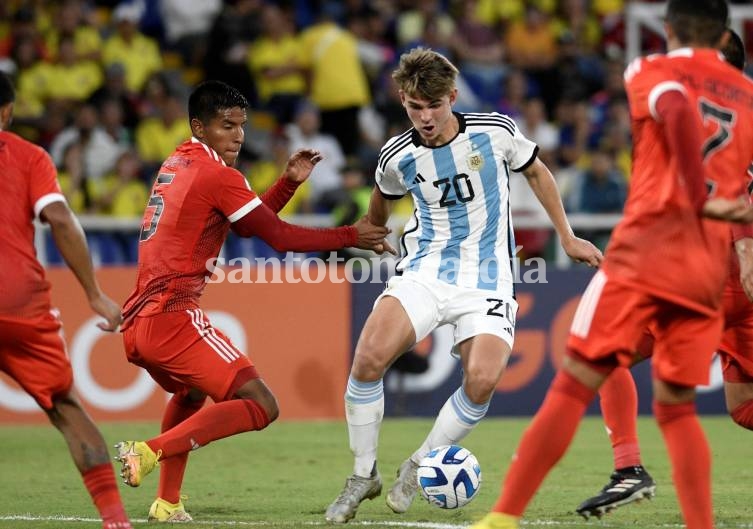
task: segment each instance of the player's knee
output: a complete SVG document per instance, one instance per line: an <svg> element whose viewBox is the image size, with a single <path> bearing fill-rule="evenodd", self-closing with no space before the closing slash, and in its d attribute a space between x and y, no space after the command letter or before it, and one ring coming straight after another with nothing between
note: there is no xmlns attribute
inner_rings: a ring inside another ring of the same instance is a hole
<svg viewBox="0 0 753 529"><path fill-rule="evenodd" d="M382 345L369 341L359 342L353 362L352 371L356 378L363 381L369 381L376 380L383 377L385 371L388 363L387 355Z"/></svg>
<svg viewBox="0 0 753 529"><path fill-rule="evenodd" d="M464 385L464 390L469 399L476 404L482 404L488 402L491 398L495 390L499 378L493 373L479 371L470 375L466 372L466 382Z"/></svg>

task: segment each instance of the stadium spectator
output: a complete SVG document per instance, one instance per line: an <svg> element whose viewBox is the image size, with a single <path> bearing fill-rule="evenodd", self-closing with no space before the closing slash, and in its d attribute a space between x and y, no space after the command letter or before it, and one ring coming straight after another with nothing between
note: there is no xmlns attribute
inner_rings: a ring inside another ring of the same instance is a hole
<svg viewBox="0 0 753 529"><path fill-rule="evenodd" d="M400 97L413 128L387 141L380 157L367 217L377 225L387 224L393 201L411 193L417 209L401 242L406 251L361 331L344 397L350 444L354 459L353 474L347 478L343 489L325 511L325 519L332 523L345 523L354 517L361 502L381 495L382 483L376 464L378 438L384 412L383 378L389 365L443 322L454 326L454 351L461 359L464 372L463 383L447 400L423 444L398 468L398 477L386 496L387 505L396 513L408 511L417 491L417 463L434 447L459 443L485 415L512 348L517 304L513 295L513 264L509 258L510 226L508 219L507 168L524 174L560 236L563 248L570 257L596 267L602 258L600 250L572 234L552 175L537 157L537 147L518 132L515 123L504 115L484 113L462 114L452 113L457 94L455 83L458 71L448 59L432 50L417 48L401 56L398 68L392 75L400 88Z"/></svg>
<svg viewBox="0 0 753 529"><path fill-rule="evenodd" d="M588 213L621 213L626 195L625 185L626 177L616 167L611 153L605 150L599 150L590 155L590 167L581 173L581 178L577 185L577 189L573 194L572 211Z"/></svg>
<svg viewBox="0 0 753 529"><path fill-rule="evenodd" d="M48 101L53 100L65 105L70 105L87 100L103 83L103 75L99 64L91 60L77 57L73 36L62 35L57 42L57 52L55 61L49 65L45 72L46 80L45 96Z"/></svg>
<svg viewBox="0 0 753 529"><path fill-rule="evenodd" d="M206 51L206 40L214 20L222 8L222 0L159 0L159 9L164 28L166 45L168 49L177 51L181 58L184 66L193 68L199 67L204 63Z"/></svg>
<svg viewBox="0 0 753 529"><path fill-rule="evenodd" d="M360 108L370 103L371 97L367 77L358 55L357 40L353 34L338 26L327 12L323 11L316 23L303 31L300 35L303 65L308 71L310 78L309 98L319 107L321 114L321 131L333 135L338 141L346 156L357 155L359 137L358 115Z"/></svg>
<svg viewBox="0 0 753 529"><path fill-rule="evenodd" d="M99 122L99 114L96 108L87 102L78 107L75 117L75 123L61 131L54 139L50 147L50 153L57 166L61 163L64 150L72 143L77 142L82 145L84 161L83 171L86 179L96 180L112 170L122 150L118 144L101 126Z"/></svg>
<svg viewBox="0 0 753 529"><path fill-rule="evenodd" d="M753 430L753 338L750 333L753 328L753 233L748 226L732 232L734 246L723 297L724 331L718 350L722 365L723 383L727 410L734 422L746 429ZM598 516L615 508L654 495L656 483L643 466L637 432L637 389L627 367L618 367L599 390L601 409L613 451L614 469L609 482L599 494L582 502L576 511L586 517L593 515ZM741 71L745 66L745 48L742 39L732 30L728 30L730 34L728 42L722 49L727 61ZM642 360L651 356L655 338L647 331L638 349L638 357Z"/></svg>
<svg viewBox="0 0 753 529"><path fill-rule="evenodd" d="M312 169L312 176L304 185L309 187L309 209L321 212L330 212L334 204L324 201L324 196L331 192L342 188L343 184L341 171L345 165L346 159L338 142L333 136L320 131L320 113L318 108L310 102L306 101L301 104L295 114L295 120L285 128L285 133L289 140L289 148L291 153L304 148L310 148L321 152L323 159Z"/></svg>
<svg viewBox="0 0 753 529"><path fill-rule="evenodd" d="M687 529L714 528L711 489L711 454L695 410L695 386L708 383L709 363L721 336L722 324L719 311L731 244L730 226L715 219L750 222L753 218L751 206L740 200L747 183L743 177L753 157L753 117L746 102L753 100L752 84L711 49L724 41L729 7L725 0L669 0L665 25L668 54L635 60L626 71L626 85L635 135L635 161L625 218L616 228L602 268L592 279L575 314L567 345L567 353L542 405L520 441L505 478L500 496L492 511L472 529L514 529L547 474L565 452L588 405L615 368L630 366L647 326L655 332L656 342L652 359L654 413L669 453L677 496ZM715 137L721 126L731 140L703 152L704 136ZM700 122L705 108L705 117L717 116L713 123ZM653 258L647 258L645 248L654 248ZM714 189L713 199L707 192L707 184Z"/></svg>
<svg viewBox="0 0 753 529"><path fill-rule="evenodd" d="M206 78L225 82L239 90L250 102L253 108L257 102L257 92L251 73L245 65L247 61L248 48L251 42L255 40L261 32L261 10L264 4L263 0L230 0L225 3L222 13L215 19L208 36L207 51L204 68Z"/></svg>
<svg viewBox="0 0 753 529"><path fill-rule="evenodd" d="M106 39L104 45L102 53L102 59L105 67L117 62L124 66L126 74L126 87L133 93L139 93L150 74L161 69L163 65L158 43L153 39L141 33L137 27L142 14L141 6L137 3L122 2L113 10L112 20L115 25L115 33Z"/></svg>
<svg viewBox="0 0 753 529"><path fill-rule="evenodd" d="M261 35L251 43L248 52L248 65L254 76L261 108L272 113L279 124L289 123L293 120L297 107L306 94L306 83L305 72L301 62L302 50L300 41L295 34L291 21L281 8L275 5L266 5L262 10L262 18L263 22Z"/></svg>
<svg viewBox="0 0 753 529"><path fill-rule="evenodd" d="M123 507L105 441L73 392L73 373L62 336L59 314L51 305L50 290L42 265L38 262L33 244L35 227L31 220L36 218L49 225L56 245L84 291L91 309L107 321L97 324L100 329L110 332L116 330L121 321L120 307L102 292L94 275L85 237L78 222L68 207L58 185L55 169L48 155L40 148L7 131L12 117L14 90L8 77L0 72L0 169L4 177L0 180L0 237L4 242L0 251L0 267L3 271L0 283L0 369L14 380L33 398L64 437L72 458L101 517L103 529L132 529Z"/></svg>
<svg viewBox="0 0 753 529"><path fill-rule="evenodd" d="M75 56L77 60L99 62L101 57L102 41L98 28L88 23L81 0L63 0L54 14L55 22L47 33L46 41L47 47L52 57L56 57L59 50L59 43L64 36L73 39Z"/></svg>
<svg viewBox="0 0 753 529"><path fill-rule="evenodd" d="M168 93L156 116L147 117L140 122L135 133L136 144L139 155L149 168L148 171L158 168L162 161L168 157L175 149L179 145L192 135L188 122L183 103L178 96Z"/></svg>
<svg viewBox="0 0 753 529"><path fill-rule="evenodd" d="M113 63L105 68L103 85L99 88L90 96L89 100L101 113L103 106L107 100L117 100L122 108L124 125L132 131L137 126L139 118L138 111L138 99L136 94L132 94L127 88L125 84L125 69L121 63Z"/></svg>
<svg viewBox="0 0 753 529"><path fill-rule="evenodd" d="M326 229L306 228L285 223L276 216L297 188L308 177L321 155L313 150L298 151L291 156L279 181L260 197L251 190L244 176L233 167L243 143L247 101L237 90L219 81L201 83L191 94L187 108L193 137L179 146L164 163L154 183L139 239L137 286L124 306L123 339L129 361L147 370L157 383L173 395L164 414L160 435L146 441L124 441L117 445L125 483L135 487L159 464L161 471L157 497L149 511L149 521L180 522L192 520L181 500L180 491L189 451L234 434L266 428L279 414L276 399L251 362L221 331L215 329L199 307L199 299L230 228L242 237L258 236L279 251L335 250L348 246L381 250L388 230L361 219L354 226ZM204 407L208 395L216 404Z"/></svg>

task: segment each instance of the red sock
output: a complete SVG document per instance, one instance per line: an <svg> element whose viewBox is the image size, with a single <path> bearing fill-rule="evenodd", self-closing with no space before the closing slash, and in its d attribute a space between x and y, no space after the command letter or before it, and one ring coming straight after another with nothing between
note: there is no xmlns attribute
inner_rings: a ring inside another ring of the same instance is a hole
<svg viewBox="0 0 753 529"><path fill-rule="evenodd" d="M180 492L189 454L187 452L160 460L160 473L157 497L174 504L180 502ZM186 399L182 395L175 394L169 401L162 420L161 432L165 432L186 420L200 410L204 404L204 400L197 402Z"/></svg>
<svg viewBox="0 0 753 529"><path fill-rule="evenodd" d="M686 524L687 529L713 529L713 520L711 494L711 457L705 434L695 413L695 403L665 404L654 402L653 406L656 419L662 432L672 465L672 476Z"/></svg>
<svg viewBox="0 0 753 529"><path fill-rule="evenodd" d="M736 407L730 414L735 423L749 430L753 430L753 399L744 402Z"/></svg>
<svg viewBox="0 0 753 529"><path fill-rule="evenodd" d="M545 400L521 439L505 479L500 497L492 510L515 516L521 516L546 476L565 452L589 403L594 399L595 392L564 371L560 370L549 388Z"/></svg>
<svg viewBox="0 0 753 529"><path fill-rule="evenodd" d="M614 469L620 469L631 466L641 465L640 449L637 434L637 392L634 380L628 368L618 366L609 376L599 390L600 402L603 417L613 449Z"/></svg>
<svg viewBox="0 0 753 529"><path fill-rule="evenodd" d="M256 401L245 399L240 399L220 402L203 408L186 420L147 442L148 446L156 452L162 450L162 459L185 453L214 441L239 433L255 430L261 430L269 424L269 419L264 409Z"/></svg>
<svg viewBox="0 0 753 529"><path fill-rule="evenodd" d="M123 507L117 486L114 471L109 462L91 468L82 473L83 481L102 519L104 528L132 529Z"/></svg>

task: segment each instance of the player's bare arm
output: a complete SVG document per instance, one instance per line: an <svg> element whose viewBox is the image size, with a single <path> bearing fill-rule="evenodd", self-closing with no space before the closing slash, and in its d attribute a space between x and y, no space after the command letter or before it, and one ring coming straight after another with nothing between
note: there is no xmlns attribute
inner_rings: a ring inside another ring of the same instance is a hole
<svg viewBox="0 0 753 529"><path fill-rule="evenodd" d="M319 151L312 149L300 149L293 153L288 160L285 170L283 174L289 181L300 184L307 180L316 164L322 160L323 156Z"/></svg>
<svg viewBox="0 0 753 529"><path fill-rule="evenodd" d="M392 202L384 197L377 186L375 186L371 197L366 218L368 222L376 226L385 226L392 210ZM378 247L373 250L380 254L385 253L397 255L396 249L385 239L382 243L382 248Z"/></svg>
<svg viewBox="0 0 753 529"><path fill-rule="evenodd" d="M597 268L603 259L603 253L590 242L575 236L568 222L557 186L553 176L547 167L540 159L536 158L534 162L523 171L529 185L549 217L560 239L562 247L570 258L577 262L582 262Z"/></svg>
<svg viewBox="0 0 753 529"><path fill-rule="evenodd" d="M753 238L747 237L735 241L735 250L739 260L740 268L740 281L748 299L753 303Z"/></svg>
<svg viewBox="0 0 753 529"><path fill-rule="evenodd" d="M40 215L41 219L49 224L55 243L66 263L72 271L83 288L93 311L105 318L106 322L101 322L96 325L101 329L107 331L115 331L120 324L122 319L120 306L102 292L94 274L92 264L83 230L78 221L64 201L52 203L43 208Z"/></svg>

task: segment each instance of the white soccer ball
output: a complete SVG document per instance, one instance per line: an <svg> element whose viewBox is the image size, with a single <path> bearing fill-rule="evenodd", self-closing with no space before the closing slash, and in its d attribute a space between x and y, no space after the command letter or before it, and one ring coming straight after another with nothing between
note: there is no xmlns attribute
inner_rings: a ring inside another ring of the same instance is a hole
<svg viewBox="0 0 753 529"><path fill-rule="evenodd" d="M422 494L430 503L444 509L453 509L462 507L471 501L477 494L482 482L482 476L480 467L476 457L468 450L458 445L451 445L437 448L428 453L421 461L417 473L418 483Z"/></svg>

